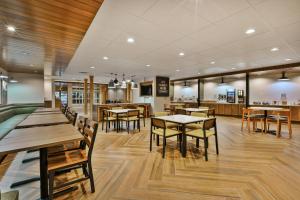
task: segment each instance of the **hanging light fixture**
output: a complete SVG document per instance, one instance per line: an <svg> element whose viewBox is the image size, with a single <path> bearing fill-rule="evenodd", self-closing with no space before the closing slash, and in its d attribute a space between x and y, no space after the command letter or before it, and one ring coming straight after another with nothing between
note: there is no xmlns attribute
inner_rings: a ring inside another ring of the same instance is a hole
<svg viewBox="0 0 300 200"><path fill-rule="evenodd" d="M219 85L224 85L225 84L224 79L224 77L221 77L221 83L220 81Z"/></svg>
<svg viewBox="0 0 300 200"><path fill-rule="evenodd" d="M286 76L286 72L282 72L282 76L277 80L286 81L291 80Z"/></svg>
<svg viewBox="0 0 300 200"><path fill-rule="evenodd" d="M132 85L132 89L138 89L138 84L135 82L133 82Z"/></svg>
<svg viewBox="0 0 300 200"><path fill-rule="evenodd" d="M15 80L12 76L9 81L11 83L17 83L19 81Z"/></svg>
<svg viewBox="0 0 300 200"><path fill-rule="evenodd" d="M112 77L108 84L108 88L115 88L115 86L113 78ZM111 76L113 76L113 73L111 73Z"/></svg>
<svg viewBox="0 0 300 200"><path fill-rule="evenodd" d="M117 78L117 74L115 74L115 78L113 82L114 82L115 85L119 85L119 82Z"/></svg>
<svg viewBox="0 0 300 200"><path fill-rule="evenodd" d="M123 72L123 78L121 84L121 88L127 88L127 84L125 79L125 75Z"/></svg>
<svg viewBox="0 0 300 200"><path fill-rule="evenodd" d="M8 76L3 74L4 73L0 72L0 78L8 78Z"/></svg>

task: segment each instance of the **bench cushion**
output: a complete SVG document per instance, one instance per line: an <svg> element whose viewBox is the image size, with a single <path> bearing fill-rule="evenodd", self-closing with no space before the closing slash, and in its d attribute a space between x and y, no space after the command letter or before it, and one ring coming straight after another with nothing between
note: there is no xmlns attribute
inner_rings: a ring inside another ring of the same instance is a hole
<svg viewBox="0 0 300 200"><path fill-rule="evenodd" d="M5 193L1 193L1 197L0 199L3 200L18 200L19 198L19 192L16 190L12 191L6 192Z"/></svg>
<svg viewBox="0 0 300 200"><path fill-rule="evenodd" d="M19 114L14 116L13 116L6 120L0 123L0 140L4 137L12 130L21 122L30 114Z"/></svg>

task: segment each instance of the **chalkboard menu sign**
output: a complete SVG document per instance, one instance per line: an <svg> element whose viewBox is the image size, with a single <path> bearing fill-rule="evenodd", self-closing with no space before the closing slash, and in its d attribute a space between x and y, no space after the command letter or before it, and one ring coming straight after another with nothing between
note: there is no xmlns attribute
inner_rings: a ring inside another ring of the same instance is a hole
<svg viewBox="0 0 300 200"><path fill-rule="evenodd" d="M163 77L157 76L156 79L156 96L159 97L169 97L169 77Z"/></svg>

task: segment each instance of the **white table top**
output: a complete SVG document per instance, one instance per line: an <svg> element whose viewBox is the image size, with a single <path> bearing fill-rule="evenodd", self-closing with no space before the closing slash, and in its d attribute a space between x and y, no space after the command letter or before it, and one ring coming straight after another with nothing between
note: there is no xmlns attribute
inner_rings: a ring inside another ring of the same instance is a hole
<svg viewBox="0 0 300 200"><path fill-rule="evenodd" d="M171 122L182 124L186 124L198 122L204 121L210 118L200 117L186 115L182 115L178 114L179 115L175 115L163 116L155 117L153 118L161 119L166 121Z"/></svg>
<svg viewBox="0 0 300 200"><path fill-rule="evenodd" d="M129 111L136 111L139 109L115 109L113 110L106 110L109 112L117 114L123 113L127 113Z"/></svg>
<svg viewBox="0 0 300 200"><path fill-rule="evenodd" d="M204 112L209 110L205 108L184 108L183 110L187 111L188 112Z"/></svg>
<svg viewBox="0 0 300 200"><path fill-rule="evenodd" d="M250 109L257 110L272 111L284 110L283 109L285 108L275 107L265 107L261 106L263 107L250 107Z"/></svg>

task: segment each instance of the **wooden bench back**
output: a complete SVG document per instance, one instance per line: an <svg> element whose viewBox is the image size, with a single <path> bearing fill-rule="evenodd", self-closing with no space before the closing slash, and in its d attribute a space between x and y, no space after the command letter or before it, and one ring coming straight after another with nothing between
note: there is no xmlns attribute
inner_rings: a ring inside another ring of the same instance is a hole
<svg viewBox="0 0 300 200"><path fill-rule="evenodd" d="M98 128L98 123L94 121L87 119L84 128L83 134L85 143L89 148L88 155L90 160L92 153L96 137Z"/></svg>
<svg viewBox="0 0 300 200"><path fill-rule="evenodd" d="M166 129L166 125L164 120L160 119L152 118L151 121L151 125L152 127Z"/></svg>
<svg viewBox="0 0 300 200"><path fill-rule="evenodd" d="M212 119L208 119L204 121L203 125L203 129L205 130L209 130L216 127L216 118L210 118Z"/></svg>

